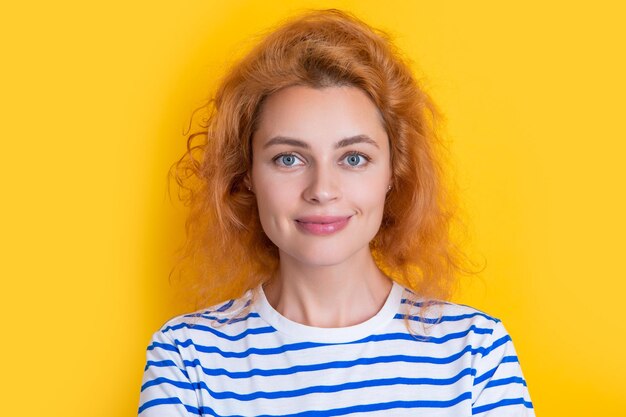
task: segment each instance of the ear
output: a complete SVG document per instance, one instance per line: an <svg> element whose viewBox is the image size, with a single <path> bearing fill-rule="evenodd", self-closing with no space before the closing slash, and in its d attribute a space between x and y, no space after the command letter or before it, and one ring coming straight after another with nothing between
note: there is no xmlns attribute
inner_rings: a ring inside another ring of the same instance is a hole
<svg viewBox="0 0 626 417"><path fill-rule="evenodd" d="M242 182L248 191L252 192L252 183L249 172L244 177Z"/></svg>

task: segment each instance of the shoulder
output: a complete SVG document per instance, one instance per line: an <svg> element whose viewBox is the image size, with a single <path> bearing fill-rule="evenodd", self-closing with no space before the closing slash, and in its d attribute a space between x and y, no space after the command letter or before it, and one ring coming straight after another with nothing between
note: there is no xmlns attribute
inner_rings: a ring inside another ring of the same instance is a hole
<svg viewBox="0 0 626 417"><path fill-rule="evenodd" d="M449 301L437 300L425 300L421 298L409 289L404 288L401 300L401 304L405 307L404 310L409 312L413 319L418 321L422 321L428 324L445 323L452 323L459 322L464 323L481 324L493 326L502 323L500 319L474 307Z"/></svg>
<svg viewBox="0 0 626 417"><path fill-rule="evenodd" d="M229 299L209 307L192 312L175 316L167 320L154 334L153 339L167 341L176 345L192 339L207 338L228 338L245 330L258 315L250 310L253 292L249 290L238 298Z"/></svg>
<svg viewBox="0 0 626 417"><path fill-rule="evenodd" d="M411 291L405 288L401 302L402 306L401 313L396 318L408 319L409 322L419 324L413 328L427 337L439 337L446 341L450 338L463 339L475 346L491 346L494 342L505 343L511 339L500 319L474 307L462 304L447 301L435 300L426 301L418 297Z"/></svg>

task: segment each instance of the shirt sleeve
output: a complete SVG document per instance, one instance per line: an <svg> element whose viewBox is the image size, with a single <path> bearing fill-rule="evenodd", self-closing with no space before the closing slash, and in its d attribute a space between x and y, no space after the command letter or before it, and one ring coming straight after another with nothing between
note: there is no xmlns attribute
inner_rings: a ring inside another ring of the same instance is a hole
<svg viewBox="0 0 626 417"><path fill-rule="evenodd" d="M472 415L482 417L535 417L534 410L516 352L511 338L499 320L495 325L492 337L488 339L488 345L482 347L476 357L476 361L474 365L476 372L473 385L472 400Z"/></svg>
<svg viewBox="0 0 626 417"><path fill-rule="evenodd" d="M146 354L147 359L142 381L139 403L138 416L143 417L196 417L200 415L197 396L195 390L184 365L183 359L175 342L163 331L159 330L153 335Z"/></svg>

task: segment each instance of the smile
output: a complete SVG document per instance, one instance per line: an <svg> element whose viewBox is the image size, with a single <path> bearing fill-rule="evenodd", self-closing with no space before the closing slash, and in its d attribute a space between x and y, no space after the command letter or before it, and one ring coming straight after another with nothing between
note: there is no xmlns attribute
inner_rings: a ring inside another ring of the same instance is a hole
<svg viewBox="0 0 626 417"><path fill-rule="evenodd" d="M345 228L350 220L351 216L343 217L316 216L314 217L308 217L297 219L296 224L299 229L309 234L318 235L329 235L337 232Z"/></svg>

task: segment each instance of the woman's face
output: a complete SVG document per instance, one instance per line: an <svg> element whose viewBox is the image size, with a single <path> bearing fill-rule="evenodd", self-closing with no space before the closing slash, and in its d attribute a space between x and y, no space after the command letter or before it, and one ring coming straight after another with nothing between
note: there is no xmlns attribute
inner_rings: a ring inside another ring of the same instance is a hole
<svg viewBox="0 0 626 417"><path fill-rule="evenodd" d="M261 224L268 237L278 248L282 261L285 257L308 266L330 266L361 258L354 255L364 255L381 224L386 194L391 181L390 153L388 139L378 109L361 89L346 86L317 89L292 85L267 98L262 107L258 128L252 138L253 160L249 183L256 196Z"/></svg>

